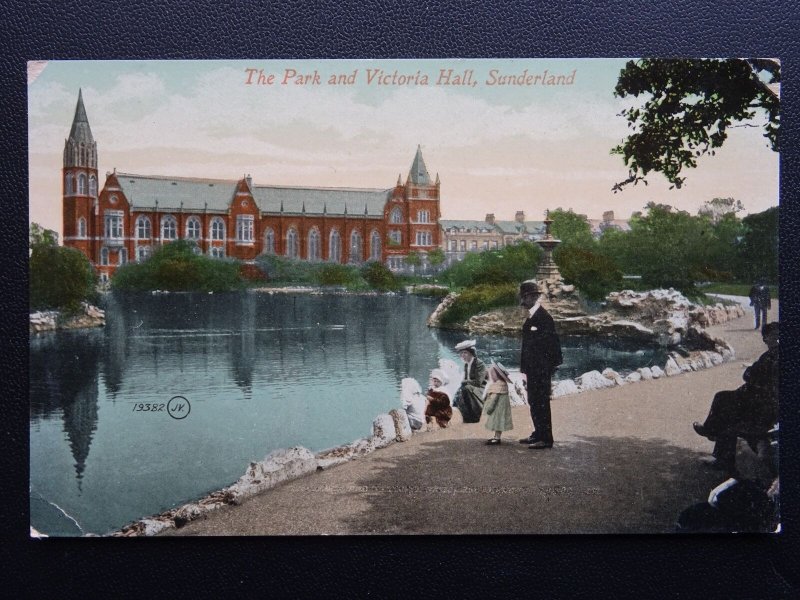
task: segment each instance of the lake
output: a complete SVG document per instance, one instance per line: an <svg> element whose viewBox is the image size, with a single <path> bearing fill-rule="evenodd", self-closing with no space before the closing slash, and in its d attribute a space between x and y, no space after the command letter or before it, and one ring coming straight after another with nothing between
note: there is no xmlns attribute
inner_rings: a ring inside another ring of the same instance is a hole
<svg viewBox="0 0 800 600"><path fill-rule="evenodd" d="M244 292L223 294L107 295L104 300L107 322L105 328L38 334L30 339L30 492L31 526L48 535L102 534L143 516L158 513L229 485L242 475L250 461L260 460L272 450L300 444L315 452L370 435L373 417L398 406L401 379L414 376L424 387L429 372L442 357L458 360L452 346L465 337L460 333L428 329L424 322L438 301L409 295L332 295ZM623 346L577 338L562 339L565 361L556 378L570 377L609 365L623 371L665 362L664 350ZM499 359L511 368L518 367L518 340L499 336L478 336L479 357Z"/></svg>

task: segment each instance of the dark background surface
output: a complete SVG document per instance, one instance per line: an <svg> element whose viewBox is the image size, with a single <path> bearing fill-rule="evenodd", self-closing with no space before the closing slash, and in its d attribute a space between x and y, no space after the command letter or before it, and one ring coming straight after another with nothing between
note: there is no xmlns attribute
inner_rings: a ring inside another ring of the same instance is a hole
<svg viewBox="0 0 800 600"><path fill-rule="evenodd" d="M207 0L191 3L147 1L14 2L3 2L2 71L3 118L0 124L2 209L2 340L7 340L2 367L4 378L1 468L4 476L3 540L0 558L6 587L27 589L37 596L46 590L69 595L87 588L123 596L162 590L181 596L234 594L270 595L447 596L515 594L525 598L626 596L797 597L799 584L797 553L798 360L796 327L798 188L798 10L791 2L755 2L722 8L713 1L553 3L541 7L528 3L447 2L319 1L312 5L298 1L246 8L236 2ZM117 59L497 57L633 57L642 55L685 57L778 57L783 60L781 182L781 318L783 322L781 436L783 533L778 536L612 536L397 538L120 539L28 540L27 258L26 60Z"/></svg>

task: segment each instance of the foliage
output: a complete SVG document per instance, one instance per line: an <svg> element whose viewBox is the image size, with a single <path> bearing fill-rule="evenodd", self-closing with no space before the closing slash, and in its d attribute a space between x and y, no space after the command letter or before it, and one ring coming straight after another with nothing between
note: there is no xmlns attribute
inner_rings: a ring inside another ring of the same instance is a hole
<svg viewBox="0 0 800 600"><path fill-rule="evenodd" d="M77 312L82 301L95 301L96 293L96 275L89 261L81 251L71 248L57 246L57 233L47 230L32 222L29 233L30 254L29 267L29 300L31 309L59 309L69 312Z"/></svg>
<svg viewBox="0 0 800 600"><path fill-rule="evenodd" d="M463 260L452 265L442 273L439 279L446 282L452 287L467 287L482 284L518 283L534 276L542 252L539 247L530 242L524 241L500 249L486 250L479 253L475 252L468 253Z"/></svg>
<svg viewBox="0 0 800 600"><path fill-rule="evenodd" d="M358 268L351 265L347 265L331 263L318 265L315 270L313 276L315 283L321 285L358 286L363 282Z"/></svg>
<svg viewBox="0 0 800 600"><path fill-rule="evenodd" d="M613 186L615 193L630 183L646 182L645 177L651 170L662 173L675 188L681 188L685 180L681 175L683 169L696 167L698 157L715 152L727 140L728 130L735 122L749 124L758 115L763 118L762 128L771 150L778 151L779 113L780 99L767 85L780 83L780 64L773 60L739 59L643 59L628 62L620 74L613 94L618 97L642 97L642 102L621 111L632 131L623 143L611 149L612 154L620 154L629 170L629 178Z"/></svg>
<svg viewBox="0 0 800 600"><path fill-rule="evenodd" d="M444 251L440 248L436 248L428 252L428 261L431 266L435 269L444 263L446 257Z"/></svg>
<svg viewBox="0 0 800 600"><path fill-rule="evenodd" d="M742 220L743 230L742 238L738 248L738 261L736 273L740 280L750 282L763 278L773 283L778 281L778 245L779 207L774 207L762 212L749 215Z"/></svg>
<svg viewBox="0 0 800 600"><path fill-rule="evenodd" d="M282 256L265 254L260 256L256 260L256 264L264 271L271 282L306 284L311 284L314 278L315 266L311 263Z"/></svg>
<svg viewBox="0 0 800 600"><path fill-rule="evenodd" d="M150 258L140 263L129 263L118 268L111 282L112 289L138 291L154 290L179 291L225 291L242 287L242 281L239 275L239 262L232 259L217 259L193 253L195 243L184 240L176 240L157 249Z"/></svg>
<svg viewBox="0 0 800 600"><path fill-rule="evenodd" d="M705 216L709 218L712 223L716 224L724 218L737 213L743 211L744 207L740 200L737 200L731 197L723 198L716 197L711 200L704 202L703 206L698 211L698 216Z"/></svg>
<svg viewBox="0 0 800 600"><path fill-rule="evenodd" d="M516 304L518 287L517 283L508 283L501 285L481 285L466 289L441 316L441 323L445 325L465 322L472 316L491 309L504 306L512 306Z"/></svg>
<svg viewBox="0 0 800 600"><path fill-rule="evenodd" d="M409 266L414 267L419 267L422 263L422 259L420 255L417 251L410 251L407 256L405 261Z"/></svg>
<svg viewBox="0 0 800 600"><path fill-rule="evenodd" d="M401 287L397 279L390 269L380 262L371 261L362 266L361 271L361 275L372 288L382 291L394 291Z"/></svg>
<svg viewBox="0 0 800 600"><path fill-rule="evenodd" d="M556 250L561 247L568 245L572 245L584 248L592 248L594 241L591 231L591 227L586 216L574 213L572 209L566 210L560 208L549 212L550 219L552 219L551 232L554 237L562 241L562 244Z"/></svg>
<svg viewBox="0 0 800 600"><path fill-rule="evenodd" d="M574 284L588 300L602 301L609 292L620 289L622 284L622 273L617 267L613 260L606 256L579 247L575 245L571 245L564 248L560 255L559 269L566 283Z"/></svg>

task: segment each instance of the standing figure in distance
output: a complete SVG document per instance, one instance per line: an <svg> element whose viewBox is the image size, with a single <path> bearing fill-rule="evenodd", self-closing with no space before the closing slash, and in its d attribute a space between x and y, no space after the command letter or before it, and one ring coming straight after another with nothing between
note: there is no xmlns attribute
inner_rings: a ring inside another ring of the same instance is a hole
<svg viewBox="0 0 800 600"><path fill-rule="evenodd" d="M770 289L766 284L764 279L759 279L756 284L752 286L749 293L750 305L753 306L755 315L755 325L754 329L759 329L759 327L765 327L767 323L768 310L771 308L771 300Z"/></svg>
<svg viewBox="0 0 800 600"><path fill-rule="evenodd" d="M457 406L462 414L464 423L477 423L480 419L483 407L483 396L487 378L487 369L484 363L477 357L475 348L476 344L475 340L466 340L456 345L455 349L465 364L464 377L458 394L459 398Z"/></svg>
<svg viewBox="0 0 800 600"><path fill-rule="evenodd" d="M553 439L550 404L552 377L563 359L559 340L552 317L539 303L540 292L536 280L527 280L520 285L520 305L526 309L527 317L523 325L520 369L526 382L528 402L535 431L527 438L520 439L520 443L529 444L529 449L545 449L553 447Z"/></svg>

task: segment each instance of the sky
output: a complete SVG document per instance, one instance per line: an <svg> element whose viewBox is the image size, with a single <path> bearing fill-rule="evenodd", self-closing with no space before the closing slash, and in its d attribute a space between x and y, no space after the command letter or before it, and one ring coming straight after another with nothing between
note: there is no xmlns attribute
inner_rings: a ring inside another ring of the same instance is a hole
<svg viewBox="0 0 800 600"><path fill-rule="evenodd" d="M546 209L567 208L597 220L609 209L622 219L654 200L693 213L713 197L735 197L750 214L778 205L778 154L770 150L759 127L732 128L724 147L698 161L698 168L687 171L683 189L673 191L661 174L649 174L648 185L629 186L615 195L611 187L628 176L621 157L609 153L629 131L620 111L633 101L612 96L624 59L572 59L286 60L218 61L62 61L28 64L30 220L61 233L61 180L64 140L68 137L80 88L97 149L101 187L106 173L116 169L127 173L236 180L249 173L255 183L296 186L388 188L406 177L419 144L431 177L440 176L442 219L482 219L489 212L501 220L512 220L519 209L531 220L541 220ZM500 77L528 75L533 85L499 85ZM561 76L562 85L541 85L552 75ZM262 71L267 82L259 85L257 76Z"/></svg>

